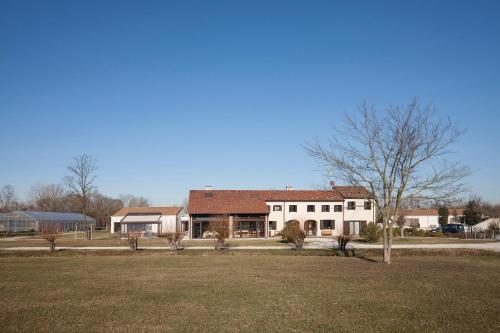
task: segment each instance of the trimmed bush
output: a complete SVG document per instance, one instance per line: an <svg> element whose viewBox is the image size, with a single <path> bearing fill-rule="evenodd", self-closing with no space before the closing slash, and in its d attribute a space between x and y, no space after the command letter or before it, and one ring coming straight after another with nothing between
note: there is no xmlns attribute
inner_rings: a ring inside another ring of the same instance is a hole
<svg viewBox="0 0 500 333"><path fill-rule="evenodd" d="M306 235L304 231L300 229L300 227L299 223L287 223L283 229L281 230L280 234L282 238L287 240L290 243L294 244L296 250L301 250L303 247L304 242L306 237Z"/></svg>
<svg viewBox="0 0 500 333"><path fill-rule="evenodd" d="M427 234L425 230L419 229L415 231L414 234L414 235L419 237L423 237L427 236Z"/></svg>
<svg viewBox="0 0 500 333"><path fill-rule="evenodd" d="M382 231L381 227L376 224L372 222L363 226L360 233L368 243L374 243L378 241L382 235Z"/></svg>
<svg viewBox="0 0 500 333"><path fill-rule="evenodd" d="M432 232L432 237L436 237L440 238L442 237L446 237L446 235L444 233L440 232L434 232L433 234Z"/></svg>

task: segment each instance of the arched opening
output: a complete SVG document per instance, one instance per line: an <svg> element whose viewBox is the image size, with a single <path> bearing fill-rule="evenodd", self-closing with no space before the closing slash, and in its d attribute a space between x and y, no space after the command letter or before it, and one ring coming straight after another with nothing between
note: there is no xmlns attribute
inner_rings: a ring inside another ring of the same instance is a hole
<svg viewBox="0 0 500 333"><path fill-rule="evenodd" d="M307 236L316 236L317 234L317 222L314 220L308 220L304 222L304 230Z"/></svg>

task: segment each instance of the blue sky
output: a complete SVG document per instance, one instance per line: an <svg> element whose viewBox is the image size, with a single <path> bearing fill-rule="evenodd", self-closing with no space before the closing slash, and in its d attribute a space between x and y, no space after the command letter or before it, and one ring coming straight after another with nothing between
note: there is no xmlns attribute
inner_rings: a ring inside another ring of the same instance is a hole
<svg viewBox="0 0 500 333"><path fill-rule="evenodd" d="M73 155L87 153L97 156L100 166L97 183L101 192L110 195L129 193L146 196L156 205L178 203L192 190L209 184L219 188L309 188L324 181L316 163L300 147L307 141L325 137L364 99L382 108L388 104L407 103L415 95L425 102L434 102L442 117L450 117L469 130L457 146L455 159L465 161L476 171L467 181L473 192L488 200L500 201L500 1L396 1L386 2L364 1L4 1L0 1L0 185L12 184L22 198L35 183L60 183Z"/></svg>

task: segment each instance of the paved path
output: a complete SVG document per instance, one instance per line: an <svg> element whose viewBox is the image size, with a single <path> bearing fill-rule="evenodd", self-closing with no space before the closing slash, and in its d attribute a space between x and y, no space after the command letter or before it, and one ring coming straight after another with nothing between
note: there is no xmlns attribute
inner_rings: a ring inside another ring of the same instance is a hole
<svg viewBox="0 0 500 333"><path fill-rule="evenodd" d="M401 244L393 245L393 249L476 249L500 252L500 242L495 242L493 243L479 243L473 244L469 243L445 244ZM129 247L123 246L102 246L98 247L56 247L57 250L109 250L116 251L129 250ZM245 246L231 247L230 250L286 250L291 248L290 246L284 245L282 246ZM328 249L336 246L333 241L325 240L313 241L308 243L303 247L306 249ZM0 248L0 251L47 251L49 247L7 247L5 248ZM382 249L382 244L363 244L355 243L348 246L357 249ZM138 249L151 250L170 250L170 247L160 246L145 246ZM214 247L204 246L191 247L184 248L187 250L212 250Z"/></svg>

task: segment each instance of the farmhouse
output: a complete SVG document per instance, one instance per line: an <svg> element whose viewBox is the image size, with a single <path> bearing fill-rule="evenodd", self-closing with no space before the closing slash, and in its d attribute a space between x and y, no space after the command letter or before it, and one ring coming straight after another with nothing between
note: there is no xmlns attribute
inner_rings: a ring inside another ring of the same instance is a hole
<svg viewBox="0 0 500 333"><path fill-rule="evenodd" d="M119 210L111 216L111 233L119 232L123 234L130 232L139 233L145 236L156 236L162 233L175 231L181 227L181 217L182 207L127 207Z"/></svg>
<svg viewBox="0 0 500 333"><path fill-rule="evenodd" d="M399 215L404 218L406 228L407 227L414 227L424 229L430 229L435 228L439 226L439 214L437 209L403 209L399 211ZM449 209L448 223L463 223L463 209Z"/></svg>
<svg viewBox="0 0 500 333"><path fill-rule="evenodd" d="M363 187L353 186L335 186L328 190L294 190L290 188L283 190L215 190L209 186L202 190L190 190L188 211L189 215L188 234L191 239L209 238L209 225L211 221L221 215L227 216L229 221L229 238L265 238L274 236L288 223L299 223L300 227L310 236L330 236L342 234L359 234L362 225L371 222L375 222L375 209L372 194Z"/></svg>

